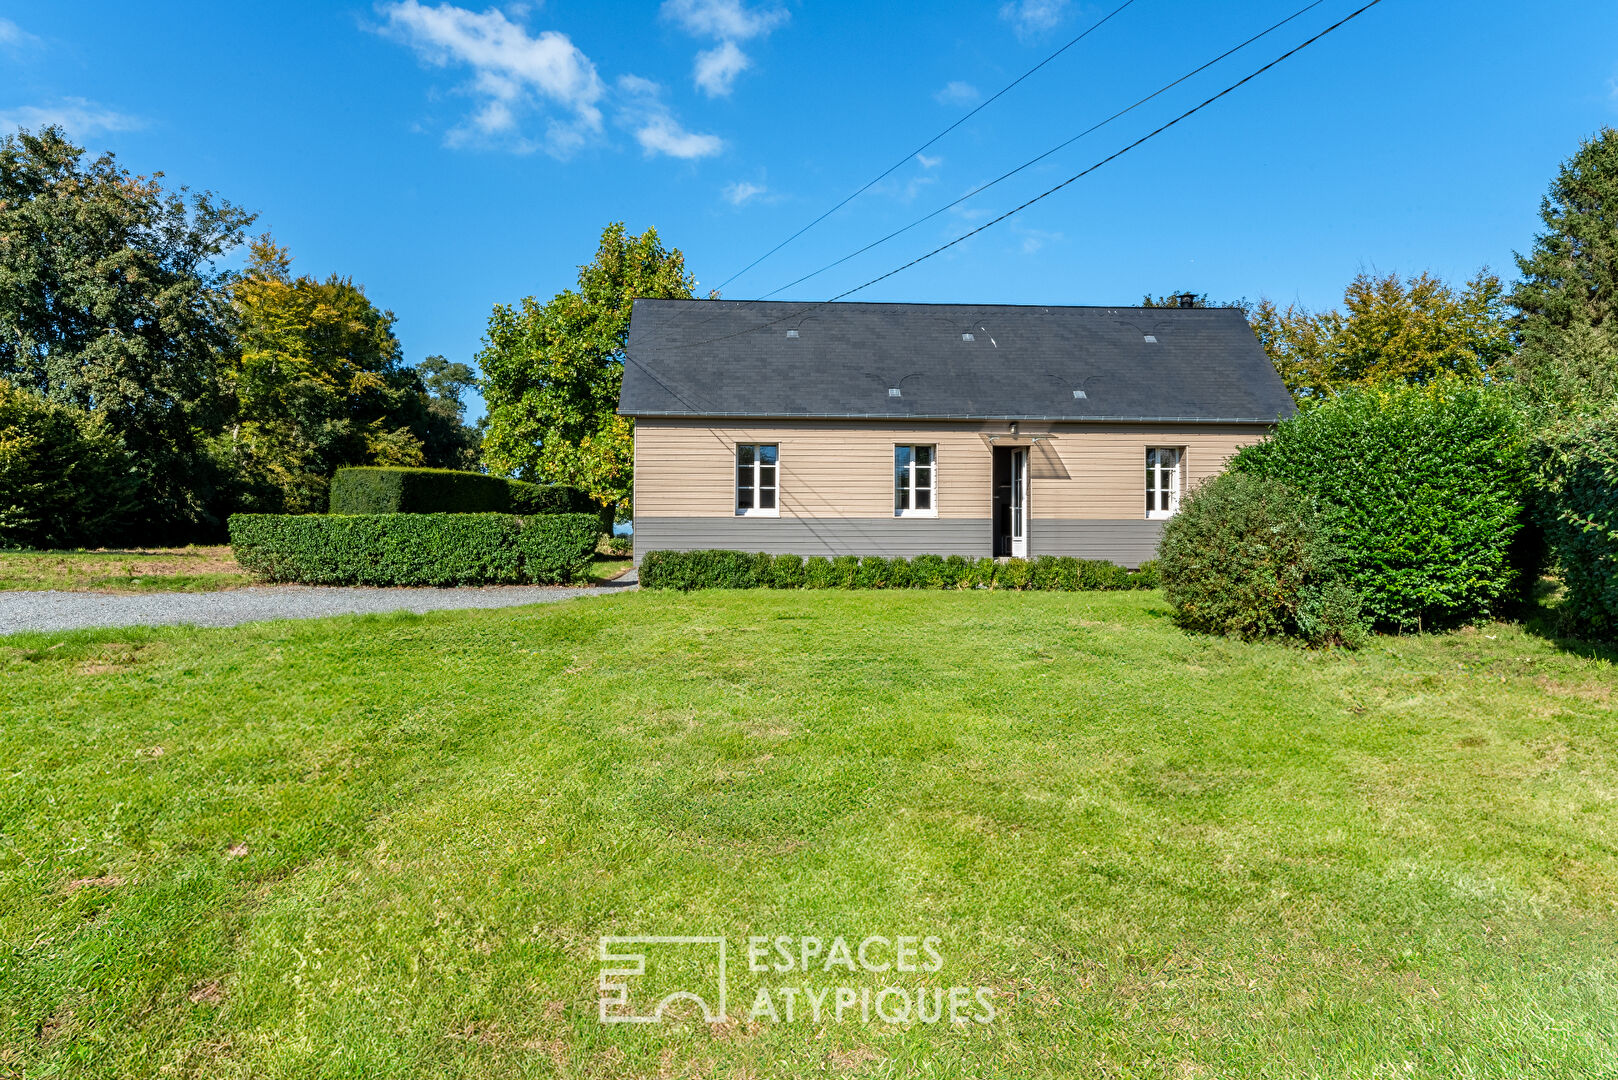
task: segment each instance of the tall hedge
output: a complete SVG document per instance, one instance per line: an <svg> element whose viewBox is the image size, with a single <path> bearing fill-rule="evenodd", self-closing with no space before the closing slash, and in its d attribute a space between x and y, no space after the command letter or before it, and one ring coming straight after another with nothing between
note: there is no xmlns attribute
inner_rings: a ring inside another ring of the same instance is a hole
<svg viewBox="0 0 1618 1080"><path fill-rule="evenodd" d="M1535 446L1539 487L1536 506L1566 590L1561 609L1567 630L1580 636L1605 640L1618 639L1618 405L1540 437Z"/></svg>
<svg viewBox="0 0 1618 1080"><path fill-rule="evenodd" d="M585 513L603 516L604 511L585 491L562 485L540 485L467 471L396 467L351 467L338 469L331 483L330 512L336 514L445 513L512 513L522 515ZM605 530L610 531L611 521L603 517Z"/></svg>
<svg viewBox="0 0 1618 1080"><path fill-rule="evenodd" d="M1270 438L1241 452L1232 462L1234 469L1281 481L1313 502L1340 550L1349 582L1363 598L1366 613L1382 628L1410 629L1452 626L1495 614L1538 576L1533 545L1513 542L1528 520L1529 447L1521 421L1503 393L1488 386L1443 385L1432 387L1354 388L1310 407L1278 425Z"/></svg>
<svg viewBox="0 0 1618 1080"><path fill-rule="evenodd" d="M258 581L328 585L433 586L566 583L582 575L590 563L599 534L599 519L591 515L559 514L521 518L509 514L450 514L310 515L237 514L229 520L230 540L237 562Z"/></svg>

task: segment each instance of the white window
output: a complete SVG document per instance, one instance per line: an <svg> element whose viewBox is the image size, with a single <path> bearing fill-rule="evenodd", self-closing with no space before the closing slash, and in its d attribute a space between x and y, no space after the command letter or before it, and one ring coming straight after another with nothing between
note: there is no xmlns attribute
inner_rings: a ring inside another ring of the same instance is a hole
<svg viewBox="0 0 1618 1080"><path fill-rule="evenodd" d="M897 445L894 452L895 497L895 516L936 516L935 481L935 448L930 445Z"/></svg>
<svg viewBox="0 0 1618 1080"><path fill-rule="evenodd" d="M1177 511L1180 497L1182 452L1179 448L1147 448L1146 453L1146 509L1148 518L1159 519L1170 517Z"/></svg>
<svg viewBox="0 0 1618 1080"><path fill-rule="evenodd" d="M738 444L736 452L736 515L778 516L778 446L773 444Z"/></svg>

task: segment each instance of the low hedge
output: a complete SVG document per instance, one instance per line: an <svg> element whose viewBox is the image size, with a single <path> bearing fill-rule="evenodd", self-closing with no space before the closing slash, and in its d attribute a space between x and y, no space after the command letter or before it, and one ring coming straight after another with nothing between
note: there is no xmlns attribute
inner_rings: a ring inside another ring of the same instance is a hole
<svg viewBox="0 0 1618 1080"><path fill-rule="evenodd" d="M337 469L330 486L330 513L348 515L410 513L504 513L527 515L578 513L603 517L605 531L610 531L611 521L602 507L583 490L563 485L541 485L459 470L389 467L352 467Z"/></svg>
<svg viewBox="0 0 1618 1080"><path fill-rule="evenodd" d="M1566 589L1566 597L1558 609L1564 633L1593 640L1618 640L1618 405L1599 414L1573 421L1541 435L1535 445L1538 487L1537 508Z"/></svg>
<svg viewBox="0 0 1618 1080"><path fill-rule="evenodd" d="M1033 559L971 559L961 556L919 555L911 559L870 556L810 557L711 549L690 551L653 551L646 554L639 569L641 587L686 590L712 588L843 589L904 588L939 589L987 588L1021 590L1119 590L1157 587L1156 565L1148 562L1135 572L1109 562L1060 556L1040 556Z"/></svg>
<svg viewBox="0 0 1618 1080"><path fill-rule="evenodd" d="M582 575L590 563L599 535L599 518L589 514L556 514L523 518L506 514L443 513L434 514L320 515L236 514L229 521L230 540L236 560L256 581L332 585L406 586L443 586L566 583Z"/></svg>

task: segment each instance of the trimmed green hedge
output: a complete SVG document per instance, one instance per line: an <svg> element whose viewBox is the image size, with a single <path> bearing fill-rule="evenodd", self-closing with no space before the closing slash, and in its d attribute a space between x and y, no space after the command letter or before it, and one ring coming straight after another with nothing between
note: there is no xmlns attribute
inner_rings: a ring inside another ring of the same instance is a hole
<svg viewBox="0 0 1618 1080"><path fill-rule="evenodd" d="M901 588L948 589L985 588L1024 590L1118 590L1157 587L1156 564L1148 563L1133 572L1109 562L1057 556L999 561L989 558L971 560L961 556L918 555L912 559L844 556L827 558L710 549L691 551L653 551L646 554L638 571L641 587L686 590L711 588L842 589Z"/></svg>
<svg viewBox="0 0 1618 1080"><path fill-rule="evenodd" d="M258 581L285 583L386 586L440 586L565 583L581 576L589 565L599 536L599 518L589 514L556 514L524 518L502 513L367 514L363 515L299 515L237 514L229 520L230 540L237 562Z"/></svg>
<svg viewBox="0 0 1618 1080"><path fill-rule="evenodd" d="M330 512L345 515L411 513L509 513L523 515L540 515L570 513L591 514L603 518L605 531L610 531L611 523L600 505L581 489L560 485L541 485L464 471L440 469L385 467L348 467L337 470L330 488Z"/></svg>

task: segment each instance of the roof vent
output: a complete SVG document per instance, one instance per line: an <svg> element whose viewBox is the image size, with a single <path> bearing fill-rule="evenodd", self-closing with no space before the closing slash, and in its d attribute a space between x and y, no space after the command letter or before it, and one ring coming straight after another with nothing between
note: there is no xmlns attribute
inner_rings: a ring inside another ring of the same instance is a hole
<svg viewBox="0 0 1618 1080"><path fill-rule="evenodd" d="M963 332L960 339L964 342L971 342L975 340L975 335L970 332Z"/></svg>
<svg viewBox="0 0 1618 1080"><path fill-rule="evenodd" d="M1198 295L1191 293L1184 293L1177 296L1177 304L1180 309L1189 309L1197 307Z"/></svg>
<svg viewBox="0 0 1618 1080"><path fill-rule="evenodd" d="M786 332L786 338L797 339L800 335L798 329L788 329Z"/></svg>
<svg viewBox="0 0 1618 1080"><path fill-rule="evenodd" d="M1082 389L1074 389L1072 392L1074 399L1083 400L1087 400L1087 392Z"/></svg>
<svg viewBox="0 0 1618 1080"><path fill-rule="evenodd" d="M1143 339L1145 343L1157 343L1157 339L1155 335L1151 334L1146 334Z"/></svg>
<svg viewBox="0 0 1618 1080"><path fill-rule="evenodd" d="M901 389L898 387L890 387L887 393L890 398L896 398L901 397Z"/></svg>

